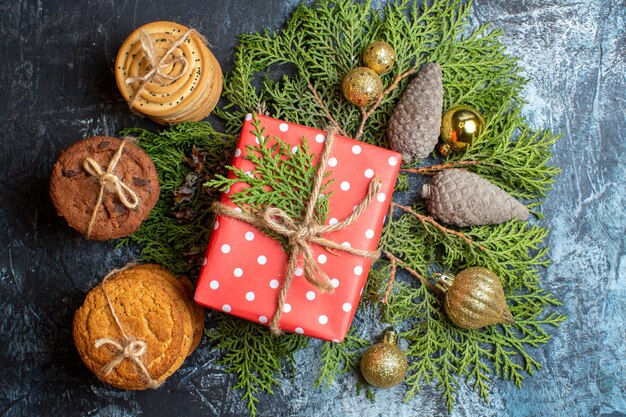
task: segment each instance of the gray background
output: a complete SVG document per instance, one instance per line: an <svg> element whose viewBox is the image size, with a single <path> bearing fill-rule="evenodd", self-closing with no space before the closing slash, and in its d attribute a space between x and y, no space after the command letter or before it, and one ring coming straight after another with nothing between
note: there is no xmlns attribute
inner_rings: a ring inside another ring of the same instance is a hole
<svg viewBox="0 0 626 417"><path fill-rule="evenodd" d="M236 34L280 27L298 1L272 1L60 0L56 1L6 0L0 2L0 54L3 66L0 73L0 225L0 415L171 416L175 415L232 416L246 414L238 394L229 392L235 377L223 374L206 342L160 390L136 393L113 390L98 382L82 364L73 347L70 329L73 312L81 304L85 294L110 269L121 266L134 254L114 249L113 244L86 242L57 217L47 195L47 178L60 151L78 139L95 134L114 134L120 128L139 125L155 128L148 122L141 122L128 112L115 86L112 68L117 49L127 34L143 23L164 19L190 24L206 35L225 71L231 69ZM624 109L625 65L624 2L615 0L519 0L513 1L477 0L472 18L477 22L491 21L506 32L502 40L520 59L528 78L526 115L533 126L550 128L564 137L554 146L554 162L564 170L542 209L550 234L553 262L542 283L567 303L562 311L571 316L549 344L535 351L545 368L518 390L510 383L496 383L488 406L463 384L453 416L624 416L626 412L625 254ZM343 377L326 392L311 388L317 373L316 341L307 350L297 353L297 374L282 381L274 397L262 397L259 416L427 416L447 414L438 394L429 388L407 403L402 403L403 388L378 392L375 404L355 394L353 375ZM356 318L364 336L373 337L376 331Z"/></svg>

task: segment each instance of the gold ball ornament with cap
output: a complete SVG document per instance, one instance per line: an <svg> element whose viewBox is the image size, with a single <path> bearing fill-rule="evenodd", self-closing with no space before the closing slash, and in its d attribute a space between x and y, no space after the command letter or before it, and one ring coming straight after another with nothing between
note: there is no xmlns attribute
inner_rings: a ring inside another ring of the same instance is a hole
<svg viewBox="0 0 626 417"><path fill-rule="evenodd" d="M386 42L382 41L377 41L369 44L365 49L363 55L363 60L366 66L370 68L380 75L387 73L393 67L395 60L395 52L392 46Z"/></svg>
<svg viewBox="0 0 626 417"><path fill-rule="evenodd" d="M468 329L477 329L496 324L514 324L514 319L505 299L504 291L499 277L488 269L481 267L470 267L454 275L442 274L438 279L437 285L445 294L444 307L447 315L452 323L461 328Z"/></svg>
<svg viewBox="0 0 626 417"><path fill-rule="evenodd" d="M342 82L342 90L344 95L349 102L357 106L362 107L369 106L375 102L382 92L382 82L378 74L372 69L365 67L357 67L349 71L345 76Z"/></svg>
<svg viewBox="0 0 626 417"><path fill-rule="evenodd" d="M465 105L451 107L443 116L441 124L440 134L442 142L437 149L446 157L452 152L462 152L466 150L484 130L485 126L485 122L482 116L475 108Z"/></svg>
<svg viewBox="0 0 626 417"><path fill-rule="evenodd" d="M399 384L404 380L407 368L407 359L405 353L397 346L398 338L398 334L393 331L386 331L381 342L374 345L368 348L361 359L360 366L361 372L366 381L372 386L380 388L390 388Z"/></svg>

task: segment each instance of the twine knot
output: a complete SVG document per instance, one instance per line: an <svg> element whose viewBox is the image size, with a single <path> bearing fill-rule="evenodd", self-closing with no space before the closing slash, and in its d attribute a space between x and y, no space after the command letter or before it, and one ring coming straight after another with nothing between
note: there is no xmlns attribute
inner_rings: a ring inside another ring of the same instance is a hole
<svg viewBox="0 0 626 417"><path fill-rule="evenodd" d="M126 346L123 351L123 355L128 358L135 357L141 357L145 352L147 347L146 343L140 340L131 340Z"/></svg>
<svg viewBox="0 0 626 417"><path fill-rule="evenodd" d="M322 247L330 253L334 255L333 249L370 259L377 259L380 255L380 250L372 251L345 246L323 237L324 234L343 229L355 223L368 206L376 194L380 191L383 182L377 177L370 181L367 194L350 215L343 220L332 225L321 225L314 220L315 206L321 191L327 163L334 139L335 130L328 131L324 149L318 162L316 175L313 180L312 189L306 208L306 212L301 222L297 222L282 209L275 207L269 207L257 215L237 210L218 201L213 204L212 209L216 215L223 215L247 222L256 227L270 231L285 237L289 244L289 258L283 283L280 292L276 309L270 325L271 331L277 335L281 334L278 324L281 317L287 294L298 267L298 258L302 254L304 274L305 278L317 289L324 292L332 292L334 288L328 275L317 265L311 245L315 244Z"/></svg>
<svg viewBox="0 0 626 417"><path fill-rule="evenodd" d="M165 53L161 56L157 55L155 44L149 34L141 29L139 39L142 51L147 62L146 65L147 72L143 75L133 76L127 78L124 82L128 85L138 82L140 83L134 94L127 104L131 110L134 104L145 88L148 83L152 81L162 84L169 82L171 83L183 77L187 72L189 64L186 58L182 55L174 56L175 50L181 46L188 38L192 33L196 33L204 43L207 43L205 38L198 33L195 29L190 29L175 41ZM182 68L177 75L170 75L167 71L171 65L182 64Z"/></svg>
<svg viewBox="0 0 626 417"><path fill-rule="evenodd" d="M88 174L97 178L100 186L98 197L90 218L87 230L87 237L90 237L97 213L102 204L105 191L115 193L123 205L127 208L132 210L137 208L140 202L137 194L116 175L113 173L120 159L127 140L125 138L114 155L105 172L97 161L90 157L85 158L83 162L83 167Z"/></svg>
<svg viewBox="0 0 626 417"><path fill-rule="evenodd" d="M145 342L140 340L136 340L126 339L124 345L112 339L106 338L101 338L96 340L95 347L98 348L107 344L113 346L115 350L120 353L103 368L103 371L105 375L109 373L126 358L130 359L134 362L140 359L147 350L147 346Z"/></svg>
<svg viewBox="0 0 626 417"><path fill-rule="evenodd" d="M108 294L105 288L105 284L108 279L122 270L114 270L103 279L101 286L108 304L111 313L116 324L122 335L123 343L111 338L100 338L96 340L94 346L98 349L105 345L110 345L119 353L102 368L103 375L107 375L126 359L130 360L136 368L138 368L145 380L149 388L158 388L161 384L157 380L153 379L141 358L147 351L147 346L146 342L137 339L131 338L126 334Z"/></svg>

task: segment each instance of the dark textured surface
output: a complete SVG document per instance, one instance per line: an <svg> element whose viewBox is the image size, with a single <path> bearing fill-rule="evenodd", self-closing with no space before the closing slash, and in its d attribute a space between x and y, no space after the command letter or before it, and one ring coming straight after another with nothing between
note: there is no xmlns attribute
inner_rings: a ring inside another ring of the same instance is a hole
<svg viewBox="0 0 626 417"><path fill-rule="evenodd" d="M139 25L157 19L169 19L192 25L206 35L225 72L231 68L235 34L280 26L297 1L208 1L122 0L60 1L6 0L0 3L1 70L0 217L2 226L0 260L0 415L170 416L175 415L229 416L246 414L238 395L229 391L235 379L223 373L205 342L161 390L137 393L116 391L98 382L80 361L72 343L70 329L73 312L82 303L85 294L109 270L123 265L133 255L113 248L112 244L87 242L57 217L47 195L48 176L60 151L76 140L94 134L110 135L123 127L143 124L128 112L116 89L112 69L116 51L126 35ZM626 280L625 237L624 90L625 59L624 2L615 0L519 0L515 1L477 0L472 18L478 22L491 21L506 32L503 40L520 59L530 81L525 93L528 103L526 113L533 126L549 128L564 135L554 148L554 162L564 170L542 211L550 228L553 263L544 276L544 285L566 302L564 310L570 317L548 345L535 351L545 368L518 390L512 384L497 382L489 404L482 403L468 386L461 386L454 416L624 416L626 412ZM353 375L344 376L326 392L311 388L317 371L316 342L297 355L297 374L284 379L274 398L264 397L258 411L261 416L429 416L446 414L444 404L431 387L409 402L402 404L403 388L378 392L375 404L355 394ZM368 338L377 333L357 317L357 325Z"/></svg>

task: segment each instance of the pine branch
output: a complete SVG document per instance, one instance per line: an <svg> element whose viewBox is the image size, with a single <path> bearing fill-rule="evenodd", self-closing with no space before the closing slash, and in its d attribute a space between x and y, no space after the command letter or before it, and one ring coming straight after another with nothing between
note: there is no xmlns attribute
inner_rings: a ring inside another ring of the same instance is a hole
<svg viewBox="0 0 626 417"><path fill-rule="evenodd" d="M410 207L398 204L392 201L390 204L392 207L396 207L401 209L414 216L419 220L424 223L430 224L434 226L443 233L452 235L456 236L464 241L469 245L476 245L481 250L487 250L484 246L478 244L469 238L461 232L447 228L435 221L432 217L420 214L415 211Z"/></svg>
<svg viewBox="0 0 626 417"><path fill-rule="evenodd" d="M470 28L471 5L460 0L406 1L388 2L381 11L352 0L320 0L298 6L282 30L240 35L232 72L225 77L223 96L226 105L216 110L229 134L239 134L244 116L263 101L272 116L319 128L331 124L367 143L387 147L386 128L388 119L410 81L403 75L427 62L435 61L443 67L444 109L461 103L478 108L486 122L485 129L465 153L437 159L430 167L409 167L400 177L395 191L410 189L406 173L430 175L442 169L462 166L484 177L532 207L540 205L559 170L550 164L550 148L558 138L547 131L532 130L521 115L524 80L516 58L508 55L499 39L501 32L486 25ZM400 206L394 202L379 245L392 256L373 265L363 297L365 302L384 309L383 318L407 329L400 335L409 342L408 355L410 364L406 383L408 400L425 384L435 384L451 409L460 382L466 381L486 400L495 376L519 385L542 366L534 356L534 349L550 341L551 329L566 318L553 310L561 303L539 287L540 273L549 263L545 228L520 222L465 228L461 231L448 229L428 217L422 203ZM228 179L221 167L228 162L235 144L232 136L224 136L202 122L168 128L158 134L133 129L156 164L162 189L161 199L139 232L122 241L142 244L144 259L161 262L178 272L190 269L185 254L203 250L208 238L210 219L207 208L217 193L206 194L199 189L184 206L200 214L189 224L182 224L171 216L176 209L170 193L179 188L190 171L184 161L194 144L209 156L204 179L221 190L244 180L251 187L232 196L242 208L275 204L297 217L309 192L310 162L302 151L294 155L279 143L265 147L262 132L258 132L260 146L247 149L250 160L259 167L251 176L234 169L235 178ZM251 413L255 415L259 394L273 392L285 362L293 361L293 353L306 344L297 336L274 338L260 326L221 315L210 339L222 350L228 371L237 374L239 388ZM489 327L479 331L467 331L452 326L443 312L439 298L426 283L409 275L427 277L431 272L449 268L453 273L476 264L491 269L503 280L507 301L516 320L515 325ZM371 109L362 111L342 98L340 83L347 71L361 64L360 57L365 46L375 40L386 40L396 50L396 62L391 72L382 76L383 84L391 87ZM318 384L328 385L342 372L352 371L360 343L350 341L346 344L322 346L322 368ZM327 210L321 205L319 211L323 217Z"/></svg>
<svg viewBox="0 0 626 417"><path fill-rule="evenodd" d="M356 140L360 140L361 136L363 135L364 129L369 118L378 108L381 104L383 99L391 93L398 85L403 79L415 73L415 69L412 68L407 71L403 73L396 77L393 81L379 96L376 102L367 110L363 107L360 108L361 112L361 122L354 138Z"/></svg>
<svg viewBox="0 0 626 417"><path fill-rule="evenodd" d="M322 109L324 113L329 120L341 135L346 136L347 135L340 125L336 121L328 111L316 90L309 82L308 86L312 93L316 101Z"/></svg>
<svg viewBox="0 0 626 417"><path fill-rule="evenodd" d="M386 256L391 260L391 268L389 282L387 286L383 300L383 303L386 304L388 303L389 297L393 288L393 285L395 281L397 269L397 262L395 257L389 257L389 255Z"/></svg>
<svg viewBox="0 0 626 417"><path fill-rule="evenodd" d="M205 155L204 170L200 173L201 177L210 178L217 172L222 172L224 162L232 153L235 143L232 136L217 132L208 123L183 123L169 128L157 134L141 129L125 129L119 134L136 136L139 144L148 154L155 164L159 178L161 194L155 207L137 232L130 236L119 240L119 245L138 244L142 247L142 259L147 262L154 262L162 264L177 274L196 272L199 268L210 231L211 215L208 209L218 194L204 193L201 187L197 188L189 202L176 205L173 200L173 192L182 186L186 177L194 170L187 164L186 159L191 153L194 145ZM193 209L196 215L189 223L182 223L173 216L173 212L185 208Z"/></svg>
<svg viewBox="0 0 626 417"><path fill-rule="evenodd" d="M389 252L383 251L386 257L390 259L392 263L391 282L395 279L395 264L397 263L402 267L408 272L430 288L434 293L441 297L443 296L442 292L429 281L422 275L418 272L413 269L404 262L393 255ZM386 300L388 299L388 295L386 292Z"/></svg>
<svg viewBox="0 0 626 417"><path fill-rule="evenodd" d="M323 386L325 388L330 387L339 375L354 371L358 365L362 349L368 345L368 342L356 336L352 327L341 344L330 342L324 342L321 349L321 357L322 363L320 369L320 374L315 382L315 387Z"/></svg>
<svg viewBox="0 0 626 417"><path fill-rule="evenodd" d="M435 165L416 168L404 168L400 170L403 172L407 172L415 174L426 175L434 175L438 172L447 169L464 167L476 165L480 165L482 161L474 160L462 160L464 161L449 162L442 164Z"/></svg>
<svg viewBox="0 0 626 417"><path fill-rule="evenodd" d="M242 400L246 402L248 409L252 415L256 415L256 408L259 401L258 395L262 392L273 394L273 388L279 386L277 378L285 361L291 359L294 352L308 345L308 339L299 335L292 334L275 337L263 326L219 313L216 318L216 327L206 332L210 343L215 344L215 348L225 352L220 362L224 365L227 373L235 373L238 377L238 383L232 387L242 391Z"/></svg>
<svg viewBox="0 0 626 417"><path fill-rule="evenodd" d="M313 180L316 172L316 165L312 163L317 155L311 153L304 136L297 152L293 153L291 147L276 136L266 137L265 130L257 118L253 122L254 129L252 133L256 136L259 144L255 146L247 146L245 158L254 164L254 171L248 172L233 166L226 166L233 174L233 179L220 174L204 185L208 187L223 191L241 183L249 185L237 192L231 194L232 201L243 209L258 212L270 206L281 208L294 220L301 219L306 209L305 205L311 193ZM328 201L332 197L332 193L323 198L318 200L315 211L316 219L322 225L326 219L328 211ZM329 179L322 186L323 194L333 180ZM332 178L332 171L328 171L325 177Z"/></svg>

